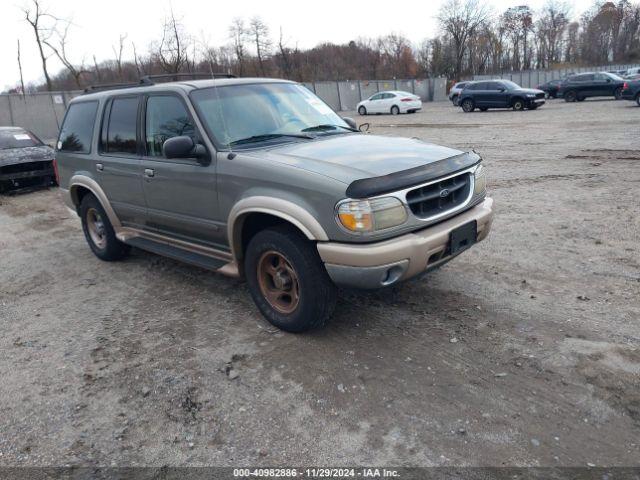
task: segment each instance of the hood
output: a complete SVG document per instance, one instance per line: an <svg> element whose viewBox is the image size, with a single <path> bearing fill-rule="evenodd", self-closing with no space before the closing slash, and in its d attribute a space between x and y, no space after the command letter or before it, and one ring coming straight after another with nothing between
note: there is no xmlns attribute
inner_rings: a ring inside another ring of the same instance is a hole
<svg viewBox="0 0 640 480"><path fill-rule="evenodd" d="M527 94L536 94L545 93L543 90L530 88L521 88L517 91Z"/></svg>
<svg viewBox="0 0 640 480"><path fill-rule="evenodd" d="M44 161L50 161L54 158L53 151L50 147L42 145L43 146L28 147L20 148L0 149L0 167L4 166L31 162Z"/></svg>
<svg viewBox="0 0 640 480"><path fill-rule="evenodd" d="M285 164L336 179L347 184L359 179L383 176L402 171L413 169L454 157L465 155L462 151L424 142L418 139L362 134L350 134L321 138L311 141L284 145L267 150L267 158L272 161ZM263 157L265 151L252 153Z"/></svg>

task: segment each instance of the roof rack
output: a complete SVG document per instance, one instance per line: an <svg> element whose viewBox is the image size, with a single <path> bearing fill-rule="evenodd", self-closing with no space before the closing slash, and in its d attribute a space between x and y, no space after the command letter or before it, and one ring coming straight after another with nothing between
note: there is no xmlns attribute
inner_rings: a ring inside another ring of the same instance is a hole
<svg viewBox="0 0 640 480"><path fill-rule="evenodd" d="M153 85L157 83L163 83L159 80L163 80L167 82L177 81L186 77L194 79L199 78L211 79L222 78L236 78L236 76L232 74L220 73L169 73L167 74L162 74L146 75L140 78L138 82L103 84L89 86L84 89L84 93L92 93L100 91L119 89L130 88Z"/></svg>
<svg viewBox="0 0 640 480"><path fill-rule="evenodd" d="M147 85L158 83L153 80L170 79L166 81L179 81L177 80L186 77L211 79L222 78L236 78L236 76L232 74L222 73L169 73L165 74L161 74L147 75L141 77L140 83Z"/></svg>

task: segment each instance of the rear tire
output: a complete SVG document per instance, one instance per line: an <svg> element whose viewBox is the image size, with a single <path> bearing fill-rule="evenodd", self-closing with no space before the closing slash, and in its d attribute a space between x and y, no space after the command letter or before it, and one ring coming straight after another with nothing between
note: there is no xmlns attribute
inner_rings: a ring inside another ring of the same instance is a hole
<svg viewBox="0 0 640 480"><path fill-rule="evenodd" d="M398 106L395 105L391 107L390 113L393 115L398 115L400 112L400 110Z"/></svg>
<svg viewBox="0 0 640 480"><path fill-rule="evenodd" d="M586 97L582 96L577 96L576 99L578 102L582 102L586 100Z"/></svg>
<svg viewBox="0 0 640 480"><path fill-rule="evenodd" d="M522 99L516 98L512 103L512 107L514 111L520 111L524 110L524 102Z"/></svg>
<svg viewBox="0 0 640 480"><path fill-rule="evenodd" d="M614 96L616 100L620 100L622 97L622 87L618 87L614 92Z"/></svg>
<svg viewBox="0 0 640 480"><path fill-rule="evenodd" d="M100 259L104 261L114 261L122 259L129 254L131 247L117 239L112 225L104 209L95 196L91 194L87 194L81 201L79 212L81 218L83 231L87 242L95 255Z"/></svg>
<svg viewBox="0 0 640 480"><path fill-rule="evenodd" d="M328 275L313 243L292 227L282 226L259 231L250 241L246 251L244 266L247 282L253 300L264 317L276 327L289 332L302 332L323 326L332 314L336 304L337 290Z"/></svg>
<svg viewBox="0 0 640 480"><path fill-rule="evenodd" d="M575 102L577 98L577 95L575 91L569 91L564 94L564 100L567 102Z"/></svg>
<svg viewBox="0 0 640 480"><path fill-rule="evenodd" d="M638 95L637 93L635 100L638 106L640 107L640 92Z"/></svg>
<svg viewBox="0 0 640 480"><path fill-rule="evenodd" d="M463 100L461 105L464 112L469 113L473 112L475 109L475 104L473 100L468 98L464 100Z"/></svg>
<svg viewBox="0 0 640 480"><path fill-rule="evenodd" d="M358 111L359 115L364 116L368 113L367 112L366 107L362 106L361 105L358 109Z"/></svg>

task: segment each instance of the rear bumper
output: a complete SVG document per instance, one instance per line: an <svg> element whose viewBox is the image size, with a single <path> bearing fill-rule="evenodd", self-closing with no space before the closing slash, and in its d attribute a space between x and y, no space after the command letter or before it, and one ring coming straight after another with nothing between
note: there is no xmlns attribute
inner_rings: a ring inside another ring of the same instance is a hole
<svg viewBox="0 0 640 480"><path fill-rule="evenodd" d="M455 257L447 253L451 231L469 222L477 221L477 242L486 238L490 230L493 218L493 200L487 197L483 203L450 219L425 229L385 241L368 244L353 244L322 242L317 244L318 251L330 277L337 286L371 289L384 287L413 277L449 261Z"/></svg>

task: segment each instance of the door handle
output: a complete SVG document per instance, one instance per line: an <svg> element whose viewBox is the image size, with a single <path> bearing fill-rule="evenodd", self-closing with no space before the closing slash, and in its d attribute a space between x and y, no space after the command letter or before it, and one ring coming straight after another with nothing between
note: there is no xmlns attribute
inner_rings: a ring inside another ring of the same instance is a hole
<svg viewBox="0 0 640 480"><path fill-rule="evenodd" d="M154 171L153 169L148 169L148 168L144 170L144 176L147 177L154 177L155 172Z"/></svg>
<svg viewBox="0 0 640 480"><path fill-rule="evenodd" d="M103 171L104 167L102 163L97 163L96 165L96 169L99 171Z"/></svg>

